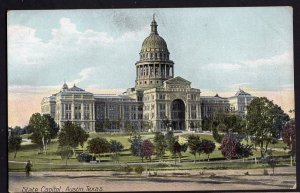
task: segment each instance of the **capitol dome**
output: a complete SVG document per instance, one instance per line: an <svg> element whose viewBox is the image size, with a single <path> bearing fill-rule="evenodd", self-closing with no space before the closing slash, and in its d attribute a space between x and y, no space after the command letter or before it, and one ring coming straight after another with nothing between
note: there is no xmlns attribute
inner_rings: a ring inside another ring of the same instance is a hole
<svg viewBox="0 0 300 193"><path fill-rule="evenodd" d="M169 52L168 50L166 41L158 34L157 27L158 26L155 20L154 15L151 24L151 31L149 36L144 39L140 53L140 60L144 61L148 60L169 60Z"/></svg>
<svg viewBox="0 0 300 193"><path fill-rule="evenodd" d="M174 62L169 58L170 54L168 50L166 41L162 37L158 35L157 28L157 24L155 20L154 15L151 24L151 31L149 36L144 39L141 50L139 54L141 59L135 63L136 67L136 84L135 88L138 90L144 90L148 89L162 86L164 81L174 77Z"/></svg>
<svg viewBox="0 0 300 193"><path fill-rule="evenodd" d="M154 17L153 16L153 20L151 24L151 32L149 36L143 41L141 52L151 51L152 50L153 52L153 48L156 51L163 51L168 52L168 50L167 45L165 41L162 37L158 35L157 28L158 25L157 24Z"/></svg>

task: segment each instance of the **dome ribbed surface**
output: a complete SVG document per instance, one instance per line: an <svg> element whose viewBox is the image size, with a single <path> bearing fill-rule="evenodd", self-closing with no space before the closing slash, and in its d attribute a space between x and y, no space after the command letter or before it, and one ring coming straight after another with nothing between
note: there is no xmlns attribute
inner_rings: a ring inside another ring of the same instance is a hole
<svg viewBox="0 0 300 193"><path fill-rule="evenodd" d="M164 39L157 34L151 33L143 42L142 47L142 51L145 51L151 49L159 49L161 51L168 51L167 45Z"/></svg>

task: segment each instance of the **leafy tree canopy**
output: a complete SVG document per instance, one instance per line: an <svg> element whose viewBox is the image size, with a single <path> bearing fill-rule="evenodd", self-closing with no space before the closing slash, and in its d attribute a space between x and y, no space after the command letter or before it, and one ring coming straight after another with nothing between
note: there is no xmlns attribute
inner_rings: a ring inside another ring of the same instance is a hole
<svg viewBox="0 0 300 193"><path fill-rule="evenodd" d="M84 143L85 142L86 142L89 136L89 134L83 129L78 125L76 125L71 122L67 121L63 126L59 134L58 140L59 144L59 146L69 146L73 148L74 149L80 145L83 147Z"/></svg>
<svg viewBox="0 0 300 193"><path fill-rule="evenodd" d="M33 143L40 145L40 147L44 149L45 155L47 152L47 146L49 142L50 144L51 139L55 138L59 129L58 125L57 125L52 117L48 114L41 115L40 113L36 113L32 115L29 121L29 125L28 126L29 128L32 132L31 136L29 137Z"/></svg>
<svg viewBox="0 0 300 193"><path fill-rule="evenodd" d="M156 156L161 159L162 159L165 153L167 147L167 143L163 134L159 132L156 132L154 138L154 145L156 153Z"/></svg>
<svg viewBox="0 0 300 193"><path fill-rule="evenodd" d="M11 135L8 139L8 149L9 151L13 151L15 152L14 157L15 159L16 157L17 152L21 147L22 137L21 137L18 135Z"/></svg>
<svg viewBox="0 0 300 193"><path fill-rule="evenodd" d="M254 143L260 147L261 151L261 157L268 150L268 146L271 142L273 144L277 142L279 138L282 131L283 127L289 119L289 117L280 107L269 100L265 97L260 97L253 99L247 109L247 113L246 117L247 123L247 129L251 135L251 139Z"/></svg>
<svg viewBox="0 0 300 193"><path fill-rule="evenodd" d="M111 149L110 150L111 146L110 144L105 138L97 137L95 138L94 138L88 141L87 150L91 153L101 155L99 154L105 153L109 153Z"/></svg>
<svg viewBox="0 0 300 193"><path fill-rule="evenodd" d="M284 126L282 134L283 141L290 149L290 154L293 155L296 153L296 134L295 119L292 119Z"/></svg>

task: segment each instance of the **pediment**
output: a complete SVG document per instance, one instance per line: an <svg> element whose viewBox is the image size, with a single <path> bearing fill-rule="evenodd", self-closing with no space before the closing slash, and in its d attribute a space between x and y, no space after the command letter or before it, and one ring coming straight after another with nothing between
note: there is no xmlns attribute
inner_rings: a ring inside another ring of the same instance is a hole
<svg viewBox="0 0 300 193"><path fill-rule="evenodd" d="M165 81L166 84L170 84L183 85L190 85L191 83L191 82L179 76L178 76L174 78L172 78L170 79Z"/></svg>

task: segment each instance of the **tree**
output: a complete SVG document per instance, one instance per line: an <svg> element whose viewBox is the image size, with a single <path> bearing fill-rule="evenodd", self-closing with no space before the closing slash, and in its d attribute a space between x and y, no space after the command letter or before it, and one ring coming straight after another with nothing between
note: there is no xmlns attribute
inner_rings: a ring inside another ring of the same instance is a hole
<svg viewBox="0 0 300 193"><path fill-rule="evenodd" d="M241 137L242 135L246 137L247 135L246 123L244 119L243 119L238 115L234 113L230 113L218 112L213 120L208 120L206 121L209 122L211 121L211 125L212 129L213 137L214 138L216 142L221 143L223 138L224 138L224 135L230 133L238 133ZM224 133L225 134L220 134L220 133ZM205 123L208 124L210 123Z"/></svg>
<svg viewBox="0 0 300 193"><path fill-rule="evenodd" d="M172 154L173 150L174 144L176 140L172 131L168 131L165 135L165 137L164 135L165 139L167 146L167 148Z"/></svg>
<svg viewBox="0 0 300 193"><path fill-rule="evenodd" d="M10 151L14 151L14 158L16 158L17 152L21 147L22 137L21 137L18 135L12 134L8 139L8 148Z"/></svg>
<svg viewBox="0 0 300 193"><path fill-rule="evenodd" d="M254 144L259 146L261 153L261 157L263 157L265 152L268 150L268 146L271 142L271 144L277 143L278 140L282 131L283 127L289 119L289 117L280 107L269 100L265 97L259 97L253 99L250 104L247 108L247 113L246 117L247 123L247 128L249 131L250 136L251 134L251 139L254 143Z"/></svg>
<svg viewBox="0 0 300 193"><path fill-rule="evenodd" d="M237 153L239 158L243 158L243 163L244 161L244 159L248 157L253 155L253 145L245 144L247 145L245 145L240 142L239 143L237 147Z"/></svg>
<svg viewBox="0 0 300 193"><path fill-rule="evenodd" d="M197 152L200 156L201 151L200 146L200 137L197 135L190 135L188 136L188 140L187 144L189 148L191 154L194 155L194 163L196 163L196 156Z"/></svg>
<svg viewBox="0 0 300 193"><path fill-rule="evenodd" d="M135 129L129 121L126 121L124 127L125 132L129 134L130 136L129 140L131 140L132 136L135 132Z"/></svg>
<svg viewBox="0 0 300 193"><path fill-rule="evenodd" d="M227 134L223 137L222 142L220 147L222 155L227 159L231 159L239 157L238 156L238 151L239 141L235 134L230 133L228 134Z"/></svg>
<svg viewBox="0 0 300 193"><path fill-rule="evenodd" d="M290 149L290 154L293 156L296 152L296 134L295 119L292 119L288 122L287 122L283 129L282 136L283 142L287 144L287 145Z"/></svg>
<svg viewBox="0 0 300 193"><path fill-rule="evenodd" d="M32 142L37 144L42 148L43 148L45 154L47 154L48 143L49 144L51 140L51 139L55 138L59 129L59 128L52 117L48 114L41 115L40 113L36 113L31 116L29 123L29 127L32 132L32 135L28 138L30 138Z"/></svg>
<svg viewBox="0 0 300 193"><path fill-rule="evenodd" d="M69 121L67 121L63 126L59 134L58 138L59 146L61 147L65 146L69 146L72 147L74 156L75 154L75 148L79 146L80 144L83 149L84 142L86 142L89 136L89 134L84 131L80 126L76 125Z"/></svg>
<svg viewBox="0 0 300 193"><path fill-rule="evenodd" d="M73 153L72 148L73 147L67 146L59 146L58 150L58 154L60 155L62 160L66 160L66 166L67 164L68 159L72 156Z"/></svg>
<svg viewBox="0 0 300 193"><path fill-rule="evenodd" d="M263 163L266 163L272 168L273 172L273 176L274 174L276 165L280 162L273 156L272 150L268 150L265 154L265 156L262 160Z"/></svg>
<svg viewBox="0 0 300 193"><path fill-rule="evenodd" d="M242 137L236 134L229 133L225 135L222 141L221 148L220 146L221 152L226 159L243 158L243 159L252 155L253 155L252 150L252 145L245 145L241 143Z"/></svg>
<svg viewBox="0 0 300 193"><path fill-rule="evenodd" d="M118 160L119 154L124 148L124 147L121 142L114 140L110 140L110 149L113 154L113 158L116 160Z"/></svg>
<svg viewBox="0 0 300 193"><path fill-rule="evenodd" d="M23 129L19 126L15 126L11 131L13 135L20 135L24 134L23 131Z"/></svg>
<svg viewBox="0 0 300 193"><path fill-rule="evenodd" d="M132 144L131 145L130 150L132 155L135 156L141 157L142 158L142 162L143 162L143 158L144 156L142 152L142 146L143 140L142 140L140 135L137 135L133 136L131 140L128 141Z"/></svg>
<svg viewBox="0 0 300 193"><path fill-rule="evenodd" d="M97 137L95 138L94 138L88 141L87 151L88 150L91 154L92 152L95 156L95 154L99 156L99 161L100 159L101 154L105 153L109 153L111 149L110 150L111 146L110 144L105 138Z"/></svg>
<svg viewBox="0 0 300 193"><path fill-rule="evenodd" d="M161 160L163 159L167 146L167 144L163 134L159 132L156 132L154 138L154 145L157 158L159 158Z"/></svg>
<svg viewBox="0 0 300 193"><path fill-rule="evenodd" d="M223 134L219 134L216 127L215 126L212 130L213 138L214 138L216 142L221 143L224 136Z"/></svg>
<svg viewBox="0 0 300 193"><path fill-rule="evenodd" d="M202 145L201 144L203 152L208 155L208 162L209 160L209 155L215 150L215 146L216 147L214 142L212 141L203 139L201 143Z"/></svg>
<svg viewBox="0 0 300 193"><path fill-rule="evenodd" d="M179 162L181 162L181 156L182 156L181 152L186 152L187 148L187 144L183 144L181 145L178 141L177 139L173 144L173 149L172 153L174 157L175 164L176 166L176 160L177 154L179 158Z"/></svg>
<svg viewBox="0 0 300 193"><path fill-rule="evenodd" d="M150 160L151 162L151 156L153 155L154 151L154 146L151 141L146 139L146 141L145 139L142 143L142 154L145 158Z"/></svg>
<svg viewBox="0 0 300 193"><path fill-rule="evenodd" d="M213 120L211 118L205 117L202 119L202 129L205 131L211 131L212 129Z"/></svg>

